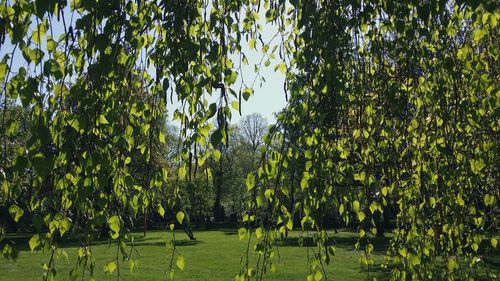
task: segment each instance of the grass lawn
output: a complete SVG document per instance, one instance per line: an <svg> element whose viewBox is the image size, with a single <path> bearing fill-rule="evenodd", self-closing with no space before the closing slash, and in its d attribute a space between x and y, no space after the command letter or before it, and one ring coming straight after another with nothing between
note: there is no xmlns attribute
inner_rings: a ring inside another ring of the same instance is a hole
<svg viewBox="0 0 500 281"><path fill-rule="evenodd" d="M187 235L180 231L176 233L177 244L176 251L184 256L186 263L184 271L177 270L174 280L233 280L240 268L240 259L245 254L246 240L240 241L235 230L225 231L195 231L196 241L189 241ZM127 262L120 266L124 280L168 280L166 273L170 260L170 253L165 246L165 242L171 234L159 231L147 232L147 237L142 237L142 233L135 233L135 244L142 256L131 274ZM361 252L354 251L355 238L358 234L351 232L342 232L333 235L337 242L335 256L332 263L326 267L327 278L335 280L358 280L365 279L368 275L366 269L360 266L358 259ZM279 257L274 257L276 272L268 272L265 280L304 280L308 272L307 259L307 247L298 246L297 239L299 232L291 232L287 245L278 246ZM0 263L0 281L41 280L42 269L41 264L49 260L49 253L37 252L31 252L25 247L20 252L16 262L4 260ZM112 260L116 254L116 246L103 241L92 246L96 262L95 276L97 280L116 280L116 274L105 274L103 268L106 263ZM70 270L75 266L78 246L74 245L68 245L61 248L67 252L68 258L61 254L56 261L57 280L68 280ZM384 247L388 241L381 241L384 245L377 245L375 258L378 263L383 261ZM26 245L27 241L17 240ZM255 256L251 248L251 255Z"/></svg>
<svg viewBox="0 0 500 281"><path fill-rule="evenodd" d="M174 280L234 280L234 276L239 272L241 257L245 254L246 240L240 241L235 230L225 231L195 231L196 241L190 241L184 233L180 231L176 233L177 244L176 251L184 256L186 263L184 271L177 270ZM142 237L142 233L134 233L137 248L141 254L138 264L131 273L126 262L120 265L123 280L168 280L166 273L170 262L170 253L165 246L165 242L171 234L159 231L147 232L147 237ZM376 276L378 280L386 279L387 272L376 265L371 273L359 263L360 252L353 250L357 235L353 232L343 231L332 235L335 240L336 251L332 263L325 268L328 280L366 280L370 276ZM276 272L270 272L266 275L265 280L305 280L309 269L306 262L307 248L299 246L297 242L298 232L291 232L287 244L278 247L280 257L273 257L276 264ZM37 252L31 252L25 247L20 252L16 262L4 260L0 263L0 281L41 280L42 269L41 264L49 261L49 253ZM113 260L116 254L116 244L109 245L106 241L97 241L93 247L94 256L96 260L95 276L97 280L116 280L116 274L105 274L103 268L106 263ZM69 244L61 248L66 251L68 256L60 255L56 261L57 276L55 280L68 280L70 270L75 266L78 246ZM375 244L375 264L381 264L389 239L379 239ZM27 246L26 238L17 240ZM253 250L251 250L254 259Z"/></svg>

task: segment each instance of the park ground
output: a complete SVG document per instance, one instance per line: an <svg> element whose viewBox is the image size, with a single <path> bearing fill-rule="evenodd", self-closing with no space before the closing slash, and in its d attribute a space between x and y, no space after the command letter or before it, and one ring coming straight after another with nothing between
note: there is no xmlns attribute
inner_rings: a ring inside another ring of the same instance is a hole
<svg viewBox="0 0 500 281"><path fill-rule="evenodd" d="M185 259L185 267L183 272L176 268L175 280L232 280L242 267L240 261L246 252L247 240L240 240L236 230L215 230L213 231L199 231L195 232L197 240L192 241L182 232L176 232L176 253L181 254ZM360 264L359 259L362 253L355 250L354 245L357 240L357 233L350 231L341 231L337 233L330 233L335 242L335 256L329 266L325 266L326 276L330 280L348 281L353 280L373 280L373 276L380 280L387 280L388 270L381 267L389 242L389 238L381 238L374 241L375 249L373 254L374 264L370 269ZM142 281L155 280L168 280L167 274L170 263L171 251L166 248L166 241L173 235L164 231L150 231L145 238L141 233L133 233L136 248L141 255L134 270L130 273L128 261L122 262L120 266L121 280L138 280ZM290 233L288 240L275 246L276 254L273 258L276 270L267 274L264 280L304 280L308 273L307 256L307 246L299 246L298 239L300 232L295 231ZM28 236L19 235L16 240L21 244L21 250L16 261L1 261L0 266L0 280L5 281L34 280L41 280L42 270L42 264L48 262L50 254L46 252L31 252L27 246ZM96 258L95 276L96 280L116 280L116 272L112 274L104 273L104 266L116 257L116 244L110 244L106 240L95 242L93 246L94 257ZM60 247L67 255L60 253L56 261L57 274L55 280L68 280L70 270L75 266L78 249L77 243L67 242ZM255 258L253 251L251 250L250 259Z"/></svg>

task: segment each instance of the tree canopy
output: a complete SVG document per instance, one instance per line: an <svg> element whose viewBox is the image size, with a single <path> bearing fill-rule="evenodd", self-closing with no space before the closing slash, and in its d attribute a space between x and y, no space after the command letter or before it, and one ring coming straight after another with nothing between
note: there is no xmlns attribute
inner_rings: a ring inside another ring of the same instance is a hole
<svg viewBox="0 0 500 281"><path fill-rule="evenodd" d="M244 45L262 52L262 61L254 66L257 72L273 63L274 69L287 74L283 92L289 102L265 135L258 169L249 173L246 182L249 198L239 235L256 243L254 249L260 256L256 265L243 261L238 280L261 279L273 263L273 240L294 226L294 217L300 209L300 228L314 232L315 247L308 248L309 280L327 279L322 268L331 261L334 252L322 219L329 208L336 208L346 224L357 224L359 232L357 247L363 251L361 261L370 268L373 236L379 234L384 211L390 208L397 214L387 261L393 280L442 278L474 280L476 269L487 267L488 250L498 250L500 103L498 64L498 6L496 1L418 1L194 0L187 1L77 0L0 0L0 43L1 129L0 202L15 223L28 222L35 232L28 244L32 250L46 249L53 254L44 266L44 280L52 280L57 271L53 257L61 240L73 233L82 243L73 279L93 270L92 242L95 229L105 229L117 246L117 256L104 270L115 272L123 258L134 264L134 251L126 251L130 235L127 220L153 209L161 216L171 215L181 225L186 217L177 200L185 182L196 178L197 172L211 175L207 160L218 160L231 141L231 116L255 91L239 78L248 60ZM181 125L175 167L160 160L156 149L167 142L162 120L173 98L180 102L179 108L169 108ZM7 222L0 225L0 250L5 258L15 258L16 246L6 236ZM277 26L276 41L264 41L262 33L270 25ZM299 183L301 195L289 205L294 182ZM478 253L484 239L488 241L486 253ZM133 165L138 158L144 159L148 167ZM182 271L185 260L179 256L176 264ZM27 114L26 123L12 114ZM168 200L157 199L160 192L166 192ZM176 210L176 214L165 214L166 210ZM488 279L497 278L488 270Z"/></svg>

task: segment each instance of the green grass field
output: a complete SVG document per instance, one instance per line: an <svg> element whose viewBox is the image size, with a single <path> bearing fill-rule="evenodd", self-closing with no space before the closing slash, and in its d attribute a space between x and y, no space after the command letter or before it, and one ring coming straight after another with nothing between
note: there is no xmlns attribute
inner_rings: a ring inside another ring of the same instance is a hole
<svg viewBox="0 0 500 281"><path fill-rule="evenodd" d="M240 261L245 252L246 246L246 240L240 241L235 230L226 231L195 231L196 241L190 241L182 231L176 234L177 244L176 251L184 256L186 263L184 271L177 270L174 280L233 280L241 268ZM378 239L375 243L375 250L374 257L376 266L369 271L359 263L360 252L354 250L357 234L353 232L343 231L332 235L335 240L336 253L332 263L325 268L328 280L372 280L371 276L375 276L379 280L387 279L387 271L380 267L389 239ZM137 248L141 255L139 263L131 274L127 261L120 265L122 280L168 280L167 273L170 261L170 253L165 246L168 234L166 232L155 231L147 233L143 238L141 233L134 233ZM279 256L273 258L276 265L276 271L267 273L265 280L304 280L308 273L307 258L307 247L299 246L297 242L298 232L291 232L285 245L278 246ZM28 251L26 237L17 237L18 243L23 243L19 256L15 262L4 260L0 263L0 281L41 280L42 269L41 264L49 261L49 253ZM93 250L96 261L95 276L97 280L116 280L116 274L105 274L103 268L106 263L113 260L116 255L116 244L107 244L107 241L97 241L93 246ZM78 246L67 242L67 246L61 247L67 253L67 257L60 254L56 261L57 275L55 280L68 280L70 270L75 266Z"/></svg>
<svg viewBox="0 0 500 281"><path fill-rule="evenodd" d="M196 241L189 241L187 236L182 231L176 234L177 244L176 251L184 256L186 263L184 271L177 270L174 280L233 280L241 268L240 261L246 250L246 240L239 241L236 231L195 231ZM141 255L138 260L138 264L131 273L127 262L123 263L120 267L123 280L167 280L167 272L170 261L170 253L165 246L165 242L170 235L165 232L152 231L144 238L141 233L135 233L135 244ZM363 280L369 275L368 271L360 265L359 260L360 252L355 252L354 247L356 233L348 232L341 232L333 235L336 241L336 253L332 263L326 267L327 278L335 280ZM298 231L289 234L287 245L278 245L279 256L273 258L276 265L276 271L267 273L265 280L304 280L308 273L307 258L307 247L302 247L297 244ZM0 281L41 280L42 269L41 265L49 260L49 253L37 252L32 252L24 246L15 262L5 260L0 263ZM116 280L116 274L105 274L103 270L104 265L116 256L116 245L103 241L95 244L93 250L96 261L95 280ZM67 253L67 257L60 254L56 261L57 280L68 280L70 270L75 266L78 247L70 244L61 248ZM386 240L381 245L377 245L375 256L376 262L382 262ZM28 243L23 239L17 239L18 243ZM376 275L382 275L379 270Z"/></svg>

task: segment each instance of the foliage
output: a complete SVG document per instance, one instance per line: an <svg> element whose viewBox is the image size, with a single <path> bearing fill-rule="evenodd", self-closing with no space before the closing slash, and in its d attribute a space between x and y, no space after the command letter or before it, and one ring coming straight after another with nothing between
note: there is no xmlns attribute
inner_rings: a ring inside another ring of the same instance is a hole
<svg viewBox="0 0 500 281"><path fill-rule="evenodd" d="M105 270L111 272L118 271L121 258L129 260L132 267L135 258L126 251L124 242L130 239L127 219L136 217L138 212L153 208L162 216L165 209L154 197L167 181L169 172L166 166L150 169L139 178L133 172L132 158L139 152L151 165L156 163L153 147L157 138L161 144L165 141L165 135L156 124L163 117L168 96L176 96L183 106L173 113L181 121L183 142L181 153L186 158L190 149L211 139L215 148L220 142L227 143L227 120L230 114L229 102L239 99L234 90L222 91L219 104L208 104L205 94L212 94L212 84L224 82L228 88L236 82L235 63L228 58L229 53L239 53L241 36L253 33L254 5L247 2L240 3L193 1L170 2L166 1L16 1L1 0L0 5L0 37L2 56L0 66L3 106L17 100L30 111L30 138L24 151L11 160L3 156L2 170L16 172L25 177L27 169L35 172L30 177L29 199L20 200L20 186L8 178L2 177L2 204L6 204L13 219L17 221L27 216L31 218L36 231L30 243L32 250L45 249L55 254L59 241L70 232L79 234L82 246L75 272L94 272L94 259L91 245L94 229L108 230L111 238L117 244L117 255ZM53 255L45 265L44 280L52 280L57 272ZM5 239L2 225L1 250L5 257L14 256L13 244ZM219 127L210 137L208 120L216 115ZM176 202L177 186L172 197L166 203L172 209ZM209 154L199 155L194 148L194 156L203 162ZM180 178L185 178L186 166L178 168ZM244 6L248 14L239 17ZM3 144L2 155L8 149ZM243 21L248 22L245 27L240 25Z"/></svg>
<svg viewBox="0 0 500 281"><path fill-rule="evenodd" d="M286 34L282 47L290 64L287 68L288 106L278 118L278 125L270 131L268 158L256 174L249 178L249 190L256 190L253 207L268 211L264 215L264 234L259 227L255 233L259 237L257 247L262 255L260 275L272 264L272 229L276 228L283 233L292 222L291 210L281 197L287 197L291 190L284 180L290 161L301 158L306 159L300 186L305 195L300 204L305 212L300 227L316 231L316 248L309 251L310 273L307 280L314 280L331 258L332 253L327 246L328 237L322 224L328 202L333 202L347 224L353 217L359 225L359 242L366 241L361 261L369 267L373 264L373 247L368 234L377 235L381 215L388 205L397 206L397 224L388 254L386 266L391 266L391 279L396 280L419 280L440 278L466 280L475 280L479 268L489 268L488 253L497 249L499 197L498 174L499 91L498 86L498 13L495 3L486 1L413 1L409 2L377 1L349 1L321 2L291 1L292 8L287 21L292 23L291 32ZM478 253L479 246L484 239L492 241L486 254ZM297 126L300 135L293 146L288 140ZM443 259L447 265L444 269L436 265ZM492 272L487 279L498 278ZM461 258L468 260L466 264L460 263Z"/></svg>
<svg viewBox="0 0 500 281"><path fill-rule="evenodd" d="M254 91L242 82L239 90L234 88L243 64L248 63L241 44L263 51L264 67L278 54L281 60L274 69L287 75L285 94L289 100L286 108L264 138L267 149L260 160L260 168L248 175L246 185L251 198L239 234L257 238L254 249L260 255L253 270L247 257L237 279L262 278L272 265L274 229L283 234L293 227L293 207L286 203L291 193L284 176L291 169L300 174L301 196L296 204L302 211L301 228L315 233L316 248L308 248L309 281L325 277L323 267L334 255L321 219L334 207L348 224L353 216L359 225L359 247L365 244L362 262L371 268L373 248L368 233L377 234L384 207L396 206L397 222L387 259L393 280L445 278L473 279L478 268L488 267L488 252L498 249L499 166L498 9L495 1L268 1L202 1L62 0L0 0L0 74L2 102L1 177L2 190L0 201L14 221L30 219L36 231L28 243L32 250L45 249L53 254L44 265L44 280L53 280L57 271L54 257L60 242L70 233L78 234L81 245L72 278L84 273L94 276L93 233L97 229L107 233L116 245L116 255L104 269L120 278L120 262L127 259L132 269L138 252L128 251L127 241L131 241L129 220L152 208L162 217L168 209L180 224L187 218L178 200L183 181L195 179L199 167L209 177L208 159L218 159L229 144L231 108L240 109L242 98L248 99ZM154 151L167 139L161 126L168 101L175 97L182 105L172 112L181 123L177 167L171 167ZM30 132L23 149L11 150L12 136L21 124L20 120L6 118L9 105L20 103L29 114L25 130ZM279 44L262 41L260 16L264 12L266 25L277 24ZM5 224L0 225L0 250L5 257L15 258L15 244L5 237ZM184 269L184 257L176 254L174 241L168 243L173 249L169 267L171 278L175 268ZM477 251L484 238L491 242L484 256ZM148 168L135 165L138 158L146 160ZM435 266L441 258L447 265L445 269ZM166 200L158 198L168 187ZM289 164L303 160L303 166ZM489 279L497 278L487 269Z"/></svg>

